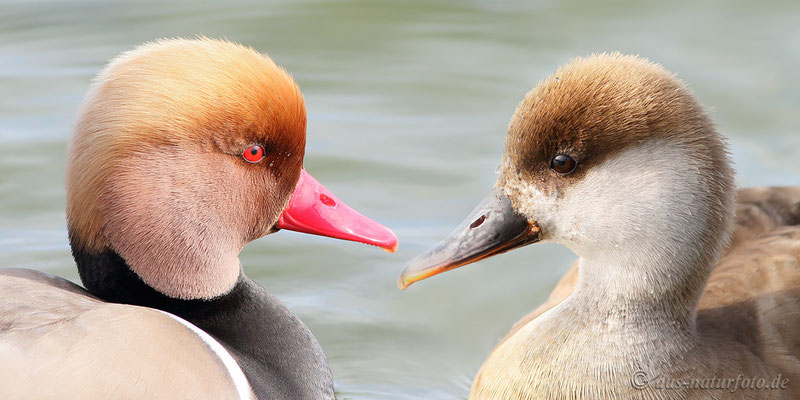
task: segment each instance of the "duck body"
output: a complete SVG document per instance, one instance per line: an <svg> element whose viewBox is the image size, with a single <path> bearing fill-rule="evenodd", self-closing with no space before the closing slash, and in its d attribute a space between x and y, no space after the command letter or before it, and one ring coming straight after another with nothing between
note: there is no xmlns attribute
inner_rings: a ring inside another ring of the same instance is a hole
<svg viewBox="0 0 800 400"><path fill-rule="evenodd" d="M7 327L0 335L4 350L5 379L16 377L27 385L4 385L2 398L208 398L333 399L333 380L324 352L310 330L286 307L262 287L243 274L230 293L210 300L183 300L167 297L146 285L116 256L104 258L103 275L82 276L83 282L93 293L63 279L32 270L0 269L0 284L4 293L15 293L0 299L0 324ZM88 384L86 376L92 376L97 385Z"/></svg>
<svg viewBox="0 0 800 400"><path fill-rule="evenodd" d="M10 399L91 399L112 398L125 399L148 398L158 399L193 398L250 399L255 397L245 375L228 352L208 335L200 336L198 328L190 328L188 322L157 309L105 302L69 281L39 271L20 269L2 269L0 273L0 289L12 296L4 296L0 302L0 321L4 328L0 334L0 353L3 384L0 388L0 397Z"/></svg>
<svg viewBox="0 0 800 400"><path fill-rule="evenodd" d="M731 244L712 272L697 309L694 326L673 326L674 319L659 317L656 311L647 312L648 320L618 318L630 313L630 306L603 312L581 308L581 302L571 298L579 279L580 259L564 276L547 302L517 323L486 360L473 382L471 399L529 398L635 398L648 399L669 398L692 399L728 398L791 399L800 396L796 382L800 365L800 343L797 339L800 322L793 314L800 304L800 187L781 188L752 188L739 190L736 208L736 227ZM630 381L608 389L608 383L618 382L617 377L629 377ZM571 352L566 349L590 349L592 352ZM563 387L564 382L576 382L575 387ZM571 376L554 374L571 370Z"/></svg>
<svg viewBox="0 0 800 400"><path fill-rule="evenodd" d="M664 69L641 58L616 54L600 54L578 59L562 67L525 96L510 123L498 181L490 198L479 206L449 238L409 263L398 281L402 289L419 280L495 254L538 241L563 244L580 256L545 304L518 322L488 357L473 381L470 399L792 399L800 397L800 227L800 188L767 188L736 191L724 141L698 103L684 85Z"/></svg>
<svg viewBox="0 0 800 400"><path fill-rule="evenodd" d="M206 333L219 342L237 363L245 375L257 398L300 399L333 398L333 380L324 352L314 336L302 321L275 297L242 273L234 286L227 294L211 299L184 300L169 297L146 285L125 263L117 254L110 252L101 256L74 254L80 267L81 281L90 292L106 301L158 309L179 317Z"/></svg>
<svg viewBox="0 0 800 400"><path fill-rule="evenodd" d="M334 399L333 380L325 355L311 331L283 303L245 275L237 255L248 242L284 229L362 242L394 251L398 242L392 231L349 208L303 169L306 117L302 93L288 73L263 54L231 42L202 38L196 40L170 39L145 44L116 58L100 73L85 100L70 144L67 174L67 221L70 244L84 289L60 278L32 270L0 270L0 389L0 399L74 399L97 398L140 399Z"/></svg>

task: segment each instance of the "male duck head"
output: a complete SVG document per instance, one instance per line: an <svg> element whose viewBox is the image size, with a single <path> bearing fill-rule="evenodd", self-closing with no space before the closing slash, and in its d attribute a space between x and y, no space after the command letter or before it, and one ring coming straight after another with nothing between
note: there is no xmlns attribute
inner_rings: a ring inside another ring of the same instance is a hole
<svg viewBox="0 0 800 400"><path fill-rule="evenodd" d="M144 45L117 58L99 74L85 102L72 139L67 176L67 216L70 239L83 278L91 265L79 265L92 256L111 251L119 256L146 284L163 294L178 299L208 299L225 293L233 287L240 273L238 254L246 243L282 228L368 243L393 251L398 244L393 232L350 209L302 169L306 136L306 114L303 96L291 76L267 57L250 48L224 41L200 39L196 40L164 40Z"/></svg>

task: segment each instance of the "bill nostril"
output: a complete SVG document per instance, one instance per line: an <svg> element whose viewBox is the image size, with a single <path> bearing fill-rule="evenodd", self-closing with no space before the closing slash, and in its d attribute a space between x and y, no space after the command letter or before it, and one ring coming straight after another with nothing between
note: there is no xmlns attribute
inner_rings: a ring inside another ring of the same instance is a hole
<svg viewBox="0 0 800 400"><path fill-rule="evenodd" d="M332 207L336 206L336 204L335 200L324 194L320 194L319 198L321 202L327 206Z"/></svg>
<svg viewBox="0 0 800 400"><path fill-rule="evenodd" d="M478 218L470 225L470 229L473 229L481 225L486 219L487 218L486 215L482 215L482 216Z"/></svg>

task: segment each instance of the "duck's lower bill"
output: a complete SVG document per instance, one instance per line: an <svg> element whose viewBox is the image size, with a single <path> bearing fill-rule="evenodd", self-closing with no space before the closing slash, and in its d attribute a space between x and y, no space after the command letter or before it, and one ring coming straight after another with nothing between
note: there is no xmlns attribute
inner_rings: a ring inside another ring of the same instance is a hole
<svg viewBox="0 0 800 400"><path fill-rule="evenodd" d="M497 188L485 198L481 204L446 238L427 252L416 257L407 264L397 280L399 288L404 289L416 282L455 268L538 241L541 230L537 222L528 220L514 210L510 201L501 188Z"/></svg>
<svg viewBox="0 0 800 400"><path fill-rule="evenodd" d="M324 236L363 243L380 247L389 252L395 252L398 247L398 239L392 230L357 212L342 202L312 176L303 169L290 201L280 217L276 226L277 228Z"/></svg>

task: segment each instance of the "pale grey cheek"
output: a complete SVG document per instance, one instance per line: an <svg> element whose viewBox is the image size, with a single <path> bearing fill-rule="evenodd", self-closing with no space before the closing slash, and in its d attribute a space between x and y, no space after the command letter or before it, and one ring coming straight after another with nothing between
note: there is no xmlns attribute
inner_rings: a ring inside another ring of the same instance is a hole
<svg viewBox="0 0 800 400"><path fill-rule="evenodd" d="M591 246L598 243L617 242L618 237L614 239L615 227L627 218L626 212L631 210L627 207L619 207L636 196L637 188L633 188L622 179L608 172L604 166L600 166L575 185L569 188L561 198L547 198L551 206L552 240L559 242L571 248L575 246Z"/></svg>
<svg viewBox="0 0 800 400"><path fill-rule="evenodd" d="M540 240L544 242L556 241L563 236L564 226L561 224L564 220L563 210L561 204L561 200L554 195L548 195L539 189L534 185L526 183L520 183L516 185L515 196L519 203L518 210L530 220L538 223L542 230Z"/></svg>
<svg viewBox="0 0 800 400"><path fill-rule="evenodd" d="M540 237L541 242L553 242L562 244L571 248L604 240L605 225L609 223L608 215L609 203L617 203L623 199L617 198L631 195L630 190L623 188L619 194L620 189L609 190L608 176L602 173L598 177L596 173L588 176L576 185L570 187L560 196L554 192L546 192L538 188L536 184L518 179L510 179L506 181L506 192L512 200L517 210L530 220L538 222L542 230ZM614 220L622 216L609 216Z"/></svg>

